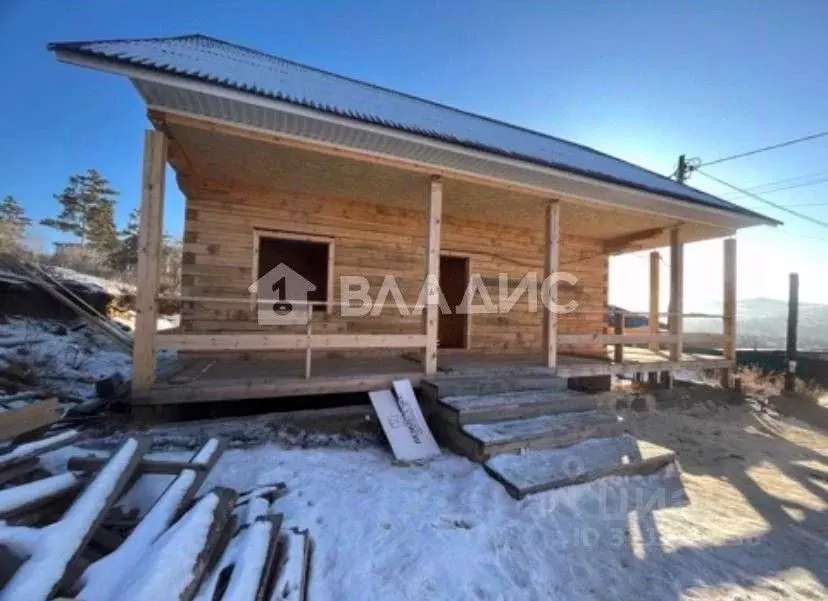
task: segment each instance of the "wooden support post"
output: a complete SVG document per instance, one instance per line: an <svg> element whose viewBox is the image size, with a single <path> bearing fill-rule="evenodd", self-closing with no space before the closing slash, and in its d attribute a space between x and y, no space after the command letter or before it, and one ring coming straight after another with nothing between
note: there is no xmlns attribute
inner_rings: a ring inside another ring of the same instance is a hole
<svg viewBox="0 0 828 601"><path fill-rule="evenodd" d="M557 345L558 315L554 310L557 304L558 295L557 282L550 280L546 292L547 303L544 314L544 334L546 361L546 366L550 368L556 368L557 362ZM546 235L545 270L547 278L558 271L560 251L560 204L556 201L549 201L546 207Z"/></svg>
<svg viewBox="0 0 828 601"><path fill-rule="evenodd" d="M799 278L797 273L791 273L789 276L789 292L787 333L786 356L787 361L784 386L784 391L791 394L795 391L797 358L798 313Z"/></svg>
<svg viewBox="0 0 828 601"><path fill-rule="evenodd" d="M428 376L437 372L437 359L439 312L439 300L440 296L439 285L441 230L442 216L443 186L440 178L434 177L431 182L427 218L427 232L426 265L425 273L427 289L425 324L426 345L424 356L424 364L425 372Z"/></svg>
<svg viewBox="0 0 828 601"><path fill-rule="evenodd" d="M723 332L724 336L723 351L724 358L733 362L733 367L722 370L721 377L721 385L726 388L731 388L731 378L734 373L736 365L735 340L736 334L736 273L737 269L736 238L729 238L724 241L724 268L723 291Z"/></svg>
<svg viewBox="0 0 828 601"><path fill-rule="evenodd" d="M308 319L306 329L306 339L305 362L305 379L311 379L312 351L312 326L313 306L307 307L308 315Z"/></svg>
<svg viewBox="0 0 828 601"><path fill-rule="evenodd" d="M648 326L650 334L657 334L659 331L659 293L660 255L658 251L652 251L650 254L650 275L649 306ZM658 342L654 341L649 343L649 349L654 352L660 351L660 346Z"/></svg>
<svg viewBox="0 0 828 601"><path fill-rule="evenodd" d="M136 313L133 343L132 394L148 391L154 382L156 365L155 346L157 311L157 300L160 265L162 254L164 191L167 142L164 133L147 129L144 140L144 157L139 231L136 297Z"/></svg>
<svg viewBox="0 0 828 601"><path fill-rule="evenodd" d="M660 286L660 265L661 257L659 251L652 251L650 254L650 284L648 325L650 334L656 334L660 331L659 312ZM658 372L648 372L647 377L648 385L654 388L658 386L659 380L659 376ZM653 352L657 353L661 351L661 345L654 341L649 343L649 349Z"/></svg>
<svg viewBox="0 0 828 601"><path fill-rule="evenodd" d="M680 362L683 354L683 244L681 240L680 229L676 227L670 231L670 254L671 258L670 271L670 307L669 314L670 334L676 336L676 341L671 345L670 360L674 362Z"/></svg>
<svg viewBox="0 0 828 601"><path fill-rule="evenodd" d="M625 314L623 310L619 310L617 309L614 316L614 335L623 335L625 328ZM614 360L616 363L620 363L624 361L623 352L624 345L621 342L614 345Z"/></svg>

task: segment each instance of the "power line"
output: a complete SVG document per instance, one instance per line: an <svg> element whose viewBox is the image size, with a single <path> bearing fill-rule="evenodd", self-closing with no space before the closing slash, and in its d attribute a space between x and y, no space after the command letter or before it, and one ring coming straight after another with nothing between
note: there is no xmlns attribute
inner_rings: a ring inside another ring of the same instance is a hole
<svg viewBox="0 0 828 601"><path fill-rule="evenodd" d="M785 230L786 229L781 229L780 232L781 233L788 236L805 239L812 240L824 243L828 243L828 239L812 236L803 235L790 232Z"/></svg>
<svg viewBox="0 0 828 601"><path fill-rule="evenodd" d="M828 202L813 202L811 203L800 203L789 205L788 206L793 208L794 207L820 206L828 206Z"/></svg>
<svg viewBox="0 0 828 601"><path fill-rule="evenodd" d="M754 155L772 150L815 139L826 136L828 136L828 131L826 131L790 140L780 143L729 156L699 164L697 168L709 166L736 159Z"/></svg>
<svg viewBox="0 0 828 601"><path fill-rule="evenodd" d="M822 171L813 172L796 176L788 177L745 187L748 191L756 193L762 193L784 187L789 186L794 186L802 184L807 185L828 178L828 170L820 170Z"/></svg>
<svg viewBox="0 0 828 601"><path fill-rule="evenodd" d="M762 186L747 188L748 192L767 194L806 187L828 182L828 177L821 178L809 181L797 183L793 183L789 185L783 185L774 186L769 183ZM739 194L734 194L727 197L730 200L744 196ZM784 181L783 179L776 183Z"/></svg>
<svg viewBox="0 0 828 601"><path fill-rule="evenodd" d="M799 203L789 204L785 205L789 208L810 207L821 207L828 206L828 202L811 202L809 203ZM729 201L733 199L731 199L724 199Z"/></svg>
<svg viewBox="0 0 828 601"><path fill-rule="evenodd" d="M828 228L828 223L798 212L779 204L765 199L758 195L745 190L700 170L696 170L696 172L725 186L777 209L821 226Z"/></svg>

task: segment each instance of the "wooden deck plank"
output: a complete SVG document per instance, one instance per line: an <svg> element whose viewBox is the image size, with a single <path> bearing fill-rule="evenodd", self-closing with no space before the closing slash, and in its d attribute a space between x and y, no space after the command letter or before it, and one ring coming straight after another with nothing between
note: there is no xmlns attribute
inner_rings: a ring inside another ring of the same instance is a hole
<svg viewBox="0 0 828 601"><path fill-rule="evenodd" d="M233 357L222 358L205 357L188 365L185 370L173 370L174 376L159 379L149 392L133 398L135 405L170 404L362 392L390 387L394 379L410 379L416 387L424 377L421 364L406 356L321 358L315 362L314 376L309 379L305 378L303 357L298 356L280 359L260 357L249 358ZM614 363L608 358L614 347L608 346L606 358L559 355L557 369L549 372L563 378L631 373L645 373L661 371L715 369L729 366L730 362L720 356L684 353L680 364L670 360L668 351L654 352L647 348L624 347L624 363ZM441 373L459 374L489 369L513 369L532 368L543 369L545 355L540 351L535 354L504 353L487 355L465 352L442 353L438 360L438 368ZM202 368L208 363L211 367L206 371Z"/></svg>

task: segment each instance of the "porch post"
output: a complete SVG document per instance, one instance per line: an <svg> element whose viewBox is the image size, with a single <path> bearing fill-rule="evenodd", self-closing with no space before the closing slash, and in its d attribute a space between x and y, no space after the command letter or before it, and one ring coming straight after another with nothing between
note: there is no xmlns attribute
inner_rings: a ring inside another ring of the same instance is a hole
<svg viewBox="0 0 828 601"><path fill-rule="evenodd" d="M426 312L425 324L426 344L424 356L424 363L425 373L429 375L437 372L438 327L439 313L439 276L443 186L440 177L433 177L431 183L427 219L427 240L425 273L427 285Z"/></svg>
<svg viewBox="0 0 828 601"><path fill-rule="evenodd" d="M649 315L648 319L649 331L650 335L656 335L659 331L659 297L660 255L658 251L652 251L650 254L649 274L650 278L649 299ZM659 343L654 341L649 342L649 350L657 353L660 349Z"/></svg>
<svg viewBox="0 0 828 601"><path fill-rule="evenodd" d="M557 201L551 200L546 204L545 235L545 271L547 277L557 272L559 267L560 243L560 206ZM548 306L545 307L544 318L544 333L546 366L550 368L556 368L557 362L557 343L558 317L556 312L551 309L558 299L558 291L557 282L552 282L547 291Z"/></svg>
<svg viewBox="0 0 828 601"><path fill-rule="evenodd" d="M723 323L724 344L723 351L724 358L732 361L732 367L722 371L722 378L721 383L723 387L730 387L730 377L735 367L736 356L735 349L736 323L736 271L737 267L736 244L736 238L729 238L724 240Z"/></svg>
<svg viewBox="0 0 828 601"><path fill-rule="evenodd" d="M671 258L670 269L670 307L669 314L670 334L676 337L676 341L671 345L670 360L674 362L680 361L683 353L683 322L682 318L683 310L683 245L681 238L680 229L676 227L670 231L670 254Z"/></svg>
<svg viewBox="0 0 828 601"><path fill-rule="evenodd" d="M164 189L167 152L167 139L163 133L155 130L146 130L144 140L144 156L139 229L136 298L136 314L133 344L132 393L147 392L154 382L156 365L155 346L159 274L162 251Z"/></svg>

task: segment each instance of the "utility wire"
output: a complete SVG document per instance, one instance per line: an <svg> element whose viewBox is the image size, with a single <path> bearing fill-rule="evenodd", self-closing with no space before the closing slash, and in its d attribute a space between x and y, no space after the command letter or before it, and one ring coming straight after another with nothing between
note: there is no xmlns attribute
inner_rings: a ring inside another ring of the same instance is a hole
<svg viewBox="0 0 828 601"><path fill-rule="evenodd" d="M767 194L816 185L823 183L828 182L828 176L806 181L801 181L797 183L789 183L789 185L780 185L789 180L781 180L754 187L746 188L749 192L756 193ZM730 200L744 196L739 194L731 194L726 198Z"/></svg>
<svg viewBox="0 0 828 601"><path fill-rule="evenodd" d="M777 203L767 200L756 194L747 191L739 187L729 183L719 178L697 169L696 172L725 186L777 209L818 225L828 228L828 223L793 210Z"/></svg>
<svg viewBox="0 0 828 601"><path fill-rule="evenodd" d="M792 207L797 207L818 206L828 206L828 202L814 202L812 203L800 203L789 205L787 206Z"/></svg>
<svg viewBox="0 0 828 601"><path fill-rule="evenodd" d="M828 239L814 236L810 236L794 233L787 231L783 228L779 232L785 235L797 238L812 240L824 243L828 243Z"/></svg>
<svg viewBox="0 0 828 601"><path fill-rule="evenodd" d="M799 203L789 204L785 205L789 208L810 207L821 207L828 206L828 202L810 202L808 203ZM732 201L733 199L728 198L724 200Z"/></svg>
<svg viewBox="0 0 828 601"><path fill-rule="evenodd" d="M711 161L700 163L695 169L696 171L700 167L705 167L736 159L754 155L772 150L815 139L826 136L828 136L828 131L824 131L784 142L725 157Z"/></svg>
<svg viewBox="0 0 828 601"><path fill-rule="evenodd" d="M783 178L778 180L774 180L766 183L753 185L747 188L749 191L756 192L760 192L759 188L764 188L772 186L776 187L777 185L798 183L804 180L810 180L828 175L828 170L823 169L819 171L804 174L796 176Z"/></svg>

